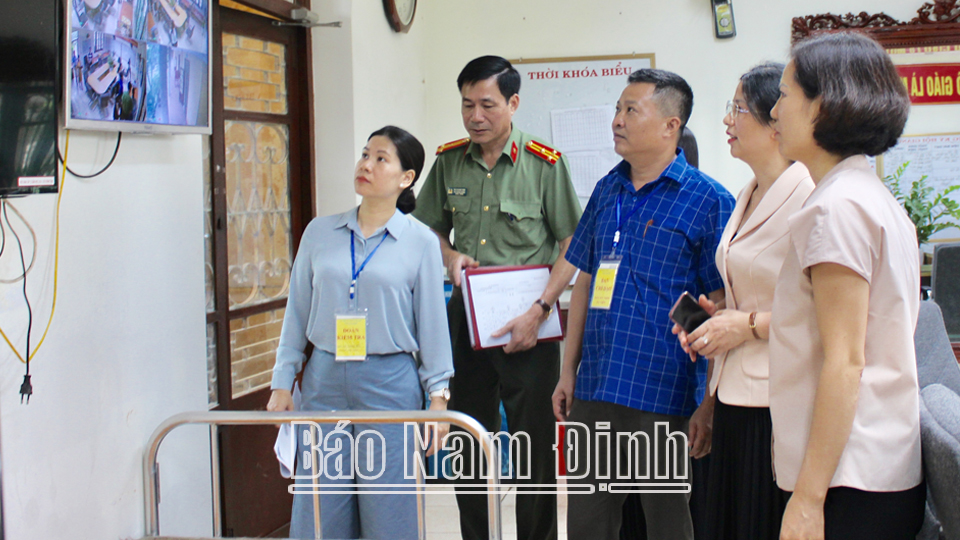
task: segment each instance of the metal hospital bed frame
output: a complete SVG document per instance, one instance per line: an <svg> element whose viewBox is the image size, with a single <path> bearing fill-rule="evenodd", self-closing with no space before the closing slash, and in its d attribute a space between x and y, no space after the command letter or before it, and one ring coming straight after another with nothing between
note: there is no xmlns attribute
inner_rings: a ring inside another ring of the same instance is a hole
<svg viewBox="0 0 960 540"><path fill-rule="evenodd" d="M143 459L145 534L147 538L160 536L159 515L160 491L157 458L160 444L173 429L188 424L209 424L211 439L211 466L213 533L218 538L222 536L218 434L218 428L222 425L258 425L281 424L295 421L322 424L335 424L342 420L357 423L443 422L458 426L480 442L480 447L490 471L494 471L486 481L488 493L489 540L501 540L501 517L499 473L499 455L492 438L477 420L460 412L448 411L356 411L310 412L211 411L180 413L165 420L150 437ZM426 532L423 499L422 495L417 497L419 534L422 540L426 539ZM419 480L419 467L418 472L417 492L426 493Z"/></svg>

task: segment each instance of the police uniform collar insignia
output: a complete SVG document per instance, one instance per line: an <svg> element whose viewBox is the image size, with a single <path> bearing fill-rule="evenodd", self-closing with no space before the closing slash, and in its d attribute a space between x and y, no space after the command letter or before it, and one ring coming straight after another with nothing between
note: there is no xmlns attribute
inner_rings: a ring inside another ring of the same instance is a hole
<svg viewBox="0 0 960 540"><path fill-rule="evenodd" d="M436 155L440 155L440 154L450 150L462 147L466 145L470 142L470 138L465 138L447 143L441 145L437 148Z"/></svg>
<svg viewBox="0 0 960 540"><path fill-rule="evenodd" d="M513 141L511 146L510 157L513 163L516 163L518 155L518 146L516 142L517 141Z"/></svg>
<svg viewBox="0 0 960 540"><path fill-rule="evenodd" d="M531 140L526 143L525 148L527 151L553 165L560 159L561 153L537 141Z"/></svg>

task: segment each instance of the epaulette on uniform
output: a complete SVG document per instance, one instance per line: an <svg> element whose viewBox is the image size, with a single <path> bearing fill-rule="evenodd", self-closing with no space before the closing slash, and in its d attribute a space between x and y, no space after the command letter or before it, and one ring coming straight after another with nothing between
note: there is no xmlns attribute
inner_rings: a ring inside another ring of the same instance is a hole
<svg viewBox="0 0 960 540"><path fill-rule="evenodd" d="M440 155L440 154L450 150L462 147L466 145L470 142L470 138L464 138L459 140L446 143L441 145L437 148L436 155Z"/></svg>
<svg viewBox="0 0 960 540"><path fill-rule="evenodd" d="M527 151L553 165L560 159L561 153L537 141L531 140L526 143L525 148Z"/></svg>

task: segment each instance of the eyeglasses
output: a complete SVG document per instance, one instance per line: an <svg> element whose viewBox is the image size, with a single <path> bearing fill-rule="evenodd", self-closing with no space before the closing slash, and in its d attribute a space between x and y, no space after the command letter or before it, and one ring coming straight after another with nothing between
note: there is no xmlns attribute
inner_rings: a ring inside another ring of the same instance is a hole
<svg viewBox="0 0 960 540"><path fill-rule="evenodd" d="M726 104L726 110L725 108L726 115L730 115L734 120L740 114L746 114L750 113L749 109L741 108L738 104L733 101L728 101Z"/></svg>

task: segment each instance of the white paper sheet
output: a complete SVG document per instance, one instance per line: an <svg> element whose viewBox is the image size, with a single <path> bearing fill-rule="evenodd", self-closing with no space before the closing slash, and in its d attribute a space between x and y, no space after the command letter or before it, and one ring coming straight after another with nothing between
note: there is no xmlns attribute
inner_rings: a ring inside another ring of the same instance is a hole
<svg viewBox="0 0 960 540"><path fill-rule="evenodd" d="M571 152L566 154L571 170L571 177L577 196L581 198L589 199L598 181L614 168L620 161L619 156L612 150L595 150L591 151Z"/></svg>
<svg viewBox="0 0 960 540"><path fill-rule="evenodd" d="M501 328L512 319L526 312L541 295L549 280L549 268L539 267L502 272L475 274L468 277L464 274L462 278L463 285L469 280L469 291L465 290L465 300L472 301L477 327L477 336L471 335L471 341L474 345L479 337L480 347L485 348L506 345L510 340L510 334L494 339L491 334ZM546 321L541 325L538 335L538 339L547 339L562 336L559 314L555 308ZM468 307L468 321L471 320Z"/></svg>
<svg viewBox="0 0 960 540"><path fill-rule="evenodd" d="M552 142L558 150L569 153L579 151L599 150L605 148L612 148L612 123L615 113L615 108L612 104L602 106L564 109L555 109L551 111L551 126Z"/></svg>
<svg viewBox="0 0 960 540"><path fill-rule="evenodd" d="M579 198L588 200L598 180L605 175L621 160L614 150L612 136L612 124L616 108L612 105L600 106L551 110L551 125L552 141L556 148L565 154L570 166L573 185Z"/></svg>
<svg viewBox="0 0 960 540"><path fill-rule="evenodd" d="M292 424L281 424L279 431L274 447L275 454L279 463L282 478L290 478L295 468L295 461L297 444L295 431ZM299 383L294 385L294 389L292 394L295 411L300 410L302 398L299 386Z"/></svg>

